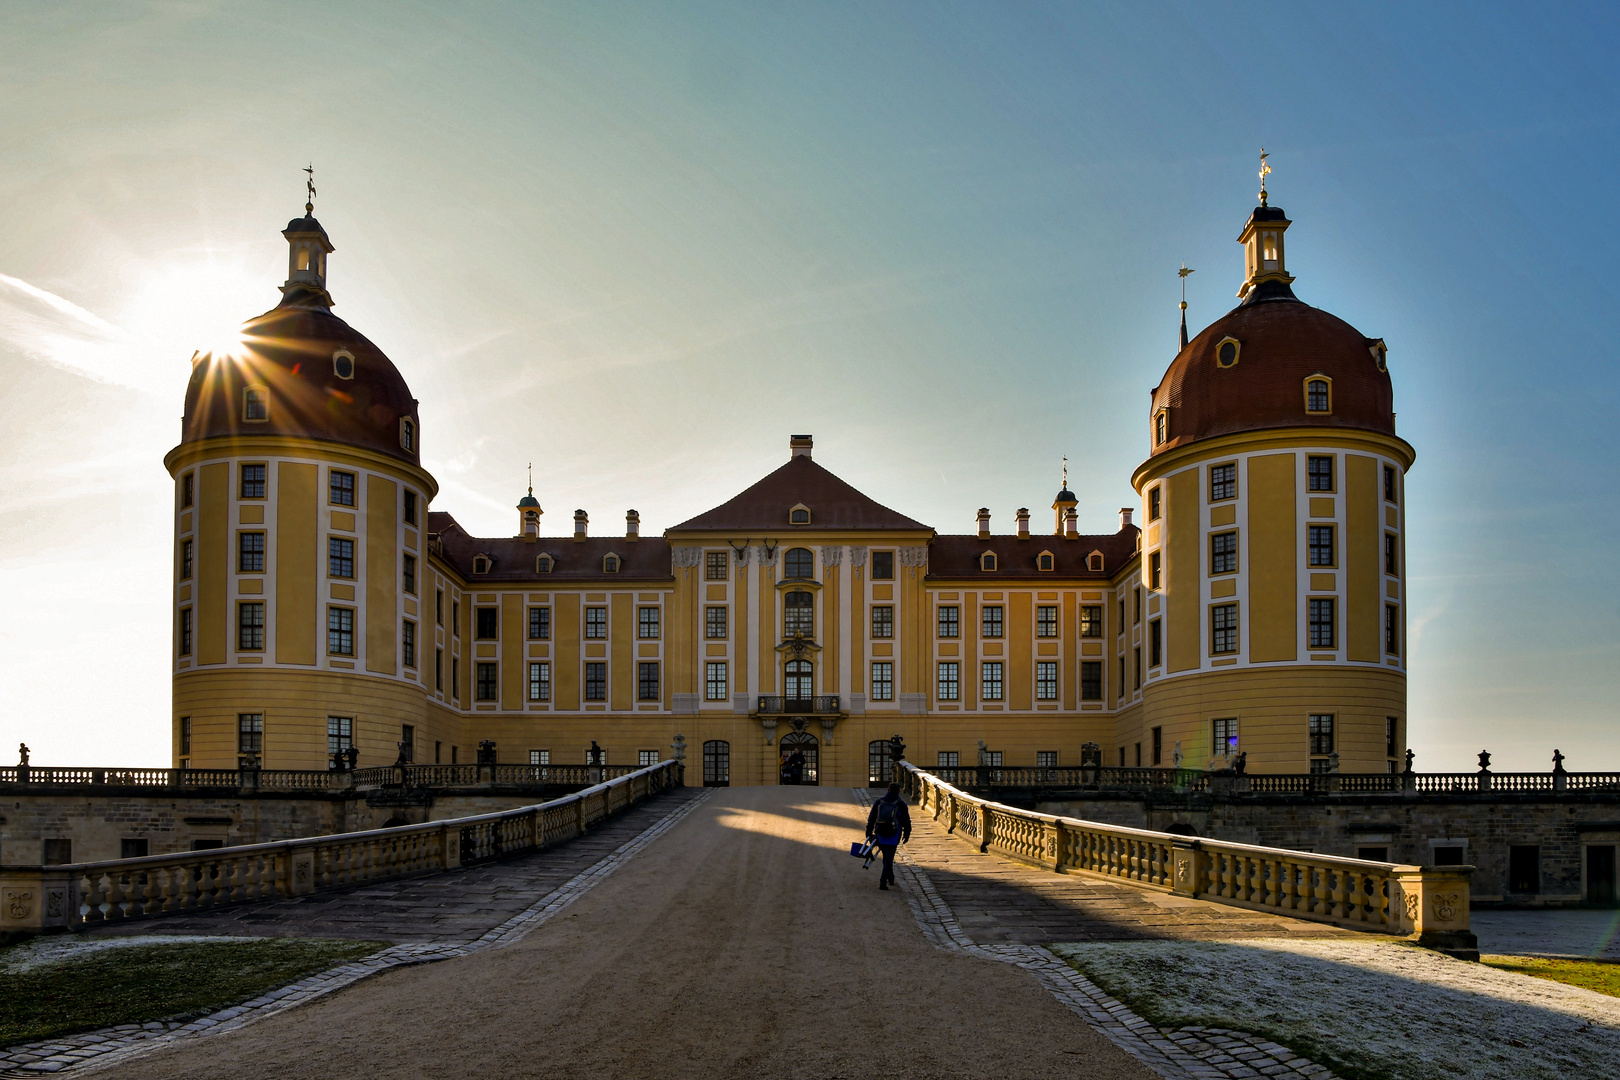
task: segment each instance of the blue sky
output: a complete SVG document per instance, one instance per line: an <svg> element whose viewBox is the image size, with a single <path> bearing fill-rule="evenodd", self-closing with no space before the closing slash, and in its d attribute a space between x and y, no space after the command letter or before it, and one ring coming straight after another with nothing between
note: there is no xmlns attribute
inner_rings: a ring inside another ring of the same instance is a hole
<svg viewBox="0 0 1620 1080"><path fill-rule="evenodd" d="M190 352L274 303L286 266L279 228L301 208L302 165L314 160L338 312L389 352L422 402L425 457L445 488L438 503L475 532L510 533L529 460L550 532L565 532L575 506L612 530L632 506L654 532L719 502L783 460L788 432L814 432L817 459L885 503L947 531L967 531L980 504L1006 525L1017 506L1048 507L1066 453L1085 529L1109 530L1147 447L1147 392L1174 356L1178 265L1187 262L1193 331L1232 306L1242 267L1235 237L1254 200L1258 148L1271 150L1273 201L1290 212L1289 260L1299 296L1388 341L1401 432L1419 451L1410 480L1411 732L1421 768L1463 769L1486 747L1502 768L1542 769L1557 745L1575 769L1620 768L1620 575L1616 571L1614 287L1617 16L1608 6L692 4L434 5L394 3L11 5L0 6L0 378L0 566L3 738L27 738L38 762L163 762L167 746L168 449L174 444Z"/></svg>

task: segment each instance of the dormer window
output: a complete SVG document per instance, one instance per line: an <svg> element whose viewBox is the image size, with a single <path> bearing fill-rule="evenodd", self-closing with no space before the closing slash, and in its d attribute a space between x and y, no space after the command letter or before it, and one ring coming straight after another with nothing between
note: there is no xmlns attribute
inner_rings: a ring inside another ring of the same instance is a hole
<svg viewBox="0 0 1620 1080"><path fill-rule="evenodd" d="M604 573L613 574L620 572L621 564L621 558L616 554L610 553L604 556L602 569Z"/></svg>
<svg viewBox="0 0 1620 1080"><path fill-rule="evenodd" d="M1387 348L1385 344L1382 340L1378 340L1368 348L1375 360L1375 365L1379 371L1387 371Z"/></svg>
<svg viewBox="0 0 1620 1080"><path fill-rule="evenodd" d="M991 552L986 552L981 555L979 560L981 571L988 572L993 572L997 570L997 557L995 553Z"/></svg>
<svg viewBox="0 0 1620 1080"><path fill-rule="evenodd" d="M267 389L263 387L247 387L244 391L243 420L250 422L260 422L268 420L268 404L269 398Z"/></svg>
<svg viewBox="0 0 1620 1080"><path fill-rule="evenodd" d="M1104 571L1104 555L1099 551L1094 551L1087 556L1087 571L1098 572Z"/></svg>
<svg viewBox="0 0 1620 1080"><path fill-rule="evenodd" d="M1055 558L1052 552L1042 552L1037 558L1037 567L1040 572L1050 572L1055 570Z"/></svg>
<svg viewBox="0 0 1620 1080"><path fill-rule="evenodd" d="M476 574L486 574L490 571L492 563L490 559L484 555L476 555L473 560L473 572Z"/></svg>
<svg viewBox="0 0 1620 1080"><path fill-rule="evenodd" d="M537 556L535 568L537 573L544 574L548 574L553 571L554 563L553 557L547 553L543 553Z"/></svg>
<svg viewBox="0 0 1620 1080"><path fill-rule="evenodd" d="M1167 441L1168 433L1168 411L1161 409L1154 417L1154 437L1155 445L1162 445Z"/></svg>
<svg viewBox="0 0 1620 1080"><path fill-rule="evenodd" d="M811 522L811 513L808 507L800 504L790 509L789 521L791 525L809 525Z"/></svg>
<svg viewBox="0 0 1620 1080"><path fill-rule="evenodd" d="M334 373L338 378L348 380L354 378L355 360L353 354L345 350L339 350L333 354L333 367Z"/></svg>
<svg viewBox="0 0 1620 1080"><path fill-rule="evenodd" d="M1331 414L1331 382L1326 376L1312 376L1307 379L1305 384L1306 412L1316 414Z"/></svg>
<svg viewBox="0 0 1620 1080"><path fill-rule="evenodd" d="M1216 361L1219 368L1228 369L1235 366L1239 359L1241 344L1236 338L1226 337L1216 346Z"/></svg>
<svg viewBox="0 0 1620 1080"><path fill-rule="evenodd" d="M400 419L400 444L404 450L415 453L416 449L417 433L414 420L408 416Z"/></svg>

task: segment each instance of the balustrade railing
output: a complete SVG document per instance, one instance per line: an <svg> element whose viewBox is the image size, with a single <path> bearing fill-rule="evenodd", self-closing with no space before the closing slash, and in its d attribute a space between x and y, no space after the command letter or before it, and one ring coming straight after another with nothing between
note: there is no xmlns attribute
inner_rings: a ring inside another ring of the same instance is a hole
<svg viewBox="0 0 1620 1080"><path fill-rule="evenodd" d="M900 780L917 813L928 814L975 847L1060 872L1079 871L1110 877L1148 888L1305 919L1416 937L1423 944L1478 958L1469 928L1469 880L1473 867L1425 867L1369 861L1142 830L1022 810L971 795L933 773L901 761Z"/></svg>
<svg viewBox="0 0 1620 1080"><path fill-rule="evenodd" d="M838 695L821 695L805 698L786 697L779 695L760 695L757 699L757 713L763 715L792 715L796 714L817 715L833 715L840 713L840 699Z"/></svg>
<svg viewBox="0 0 1620 1080"><path fill-rule="evenodd" d="M436 872L538 850L579 835L598 822L657 793L683 784L683 763L673 760L639 769L552 801L514 810L408 826L174 854L56 866L0 867L0 930L48 930L195 911L428 872Z"/></svg>
<svg viewBox="0 0 1620 1080"><path fill-rule="evenodd" d="M325 791L354 787L363 788L404 784L413 787L471 786L479 783L583 785L628 775L641 767L634 765L595 766L581 765L414 765L380 766L354 770L96 768L90 767L0 766L0 785L74 786L99 785L137 788L223 789L253 788L262 791Z"/></svg>

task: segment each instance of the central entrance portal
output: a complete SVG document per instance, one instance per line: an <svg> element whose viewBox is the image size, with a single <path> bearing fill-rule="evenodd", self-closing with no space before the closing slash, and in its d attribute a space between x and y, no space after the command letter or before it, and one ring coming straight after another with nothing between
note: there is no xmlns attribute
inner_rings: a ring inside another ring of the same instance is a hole
<svg viewBox="0 0 1620 1080"><path fill-rule="evenodd" d="M792 732L780 738L780 783L818 785L818 758L819 742L815 736L804 732Z"/></svg>

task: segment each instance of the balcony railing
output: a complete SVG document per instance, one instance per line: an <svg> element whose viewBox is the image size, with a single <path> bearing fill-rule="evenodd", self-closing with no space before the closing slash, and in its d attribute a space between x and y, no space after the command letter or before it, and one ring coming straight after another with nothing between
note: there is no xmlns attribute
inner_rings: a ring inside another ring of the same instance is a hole
<svg viewBox="0 0 1620 1080"><path fill-rule="evenodd" d="M1297 774L1263 773L1230 774L1181 769L1080 766L1045 767L972 765L925 768L920 770L948 784L966 789L1019 788L1051 791L1070 789L1137 791L1174 791L1181 794L1212 794L1246 796L1351 794L1428 795L1559 795L1567 793L1620 792L1620 773L1496 773L1485 771L1469 773L1319 773Z"/></svg>
<svg viewBox="0 0 1620 1080"><path fill-rule="evenodd" d="M822 695L806 698L792 698L779 695L761 695L758 699L757 713L761 715L836 715L840 713L840 699L838 695Z"/></svg>

